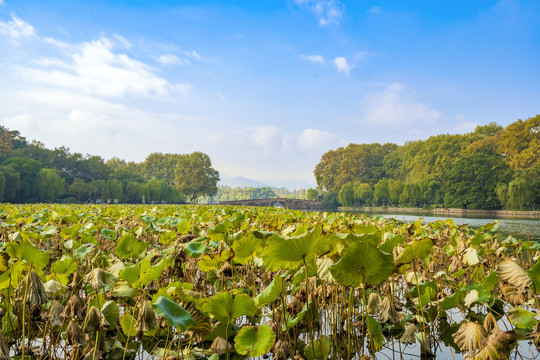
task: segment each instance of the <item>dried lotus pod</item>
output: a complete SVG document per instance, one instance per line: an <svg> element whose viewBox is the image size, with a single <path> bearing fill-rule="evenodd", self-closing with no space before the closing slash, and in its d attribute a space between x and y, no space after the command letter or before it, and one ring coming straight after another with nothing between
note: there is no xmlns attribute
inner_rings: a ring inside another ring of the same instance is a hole
<svg viewBox="0 0 540 360"><path fill-rule="evenodd" d="M35 271L31 270L25 278L21 281L17 287L14 292L14 297L17 302L23 302L26 295L26 303L32 306L38 305L42 305L48 302L48 297L45 291L42 280L39 276Z"/></svg>
<svg viewBox="0 0 540 360"><path fill-rule="evenodd" d="M368 311L370 315L377 315L379 312L381 308L381 299L379 295L379 294L373 292L369 294L368 303Z"/></svg>
<svg viewBox="0 0 540 360"><path fill-rule="evenodd" d="M210 349L213 353L220 355L220 356L225 354L228 350L229 351L233 350L233 346L224 338L220 336L216 337L211 346Z"/></svg>
<svg viewBox="0 0 540 360"><path fill-rule="evenodd" d="M63 324L63 317L62 315L64 308L58 301L54 300L51 305L48 313L47 316L51 325L56 327L64 325Z"/></svg>
<svg viewBox="0 0 540 360"><path fill-rule="evenodd" d="M102 312L93 305L89 310L85 320L85 324L83 328L83 332L94 336L97 331L102 330L110 326Z"/></svg>
<svg viewBox="0 0 540 360"><path fill-rule="evenodd" d="M481 349L483 341L488 337L488 333L483 326L475 322L469 322L461 325L457 332L452 335L456 344L457 344L461 351L473 352Z"/></svg>
<svg viewBox="0 0 540 360"><path fill-rule="evenodd" d="M158 327L157 316L155 312L151 307L148 301L144 301L144 302L138 315L137 322L135 326L137 331L141 332L148 331L154 329Z"/></svg>
<svg viewBox="0 0 540 360"><path fill-rule="evenodd" d="M67 327L66 332L66 339L67 345L70 345L75 348L79 348L85 345L86 342L83 334L78 324L72 320L71 320Z"/></svg>
<svg viewBox="0 0 540 360"><path fill-rule="evenodd" d="M287 341L278 340L274 345L271 351L272 351L276 360L284 360L288 359L291 353L291 348L289 342Z"/></svg>
<svg viewBox="0 0 540 360"><path fill-rule="evenodd" d="M77 320L83 318L82 313L82 306L79 299L77 295L71 295L70 299L66 305L62 314L63 319L73 319Z"/></svg>

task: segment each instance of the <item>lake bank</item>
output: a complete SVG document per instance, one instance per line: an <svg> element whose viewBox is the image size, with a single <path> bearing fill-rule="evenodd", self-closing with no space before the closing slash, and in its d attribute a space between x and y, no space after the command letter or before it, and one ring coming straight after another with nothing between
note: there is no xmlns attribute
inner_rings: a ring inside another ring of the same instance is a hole
<svg viewBox="0 0 540 360"><path fill-rule="evenodd" d="M413 208L394 207L386 206L381 206L377 207L339 207L337 210L347 212L363 212L374 213L378 212L385 213L408 213L415 214L422 213L440 216L443 217L448 216L450 217L455 216L499 218L512 218L535 219L540 219L540 211L521 211L499 210L484 210L462 209L452 208L448 209L442 208L431 209Z"/></svg>

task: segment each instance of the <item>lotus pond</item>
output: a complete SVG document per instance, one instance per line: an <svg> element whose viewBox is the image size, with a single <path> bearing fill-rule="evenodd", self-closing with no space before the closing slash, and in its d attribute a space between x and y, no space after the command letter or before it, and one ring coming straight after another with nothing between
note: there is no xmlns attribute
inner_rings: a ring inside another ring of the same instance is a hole
<svg viewBox="0 0 540 360"><path fill-rule="evenodd" d="M0 205L0 318L0 360L13 358L24 359L237 359L258 357L302 360L390 358L428 358L444 354L445 358L487 360L536 358L540 344L539 306L540 280L540 244L512 238L498 238L496 222L474 229L454 224L452 220L405 224L396 220L341 213L310 213L272 208L250 208L207 206L115 206L5 205Z"/></svg>

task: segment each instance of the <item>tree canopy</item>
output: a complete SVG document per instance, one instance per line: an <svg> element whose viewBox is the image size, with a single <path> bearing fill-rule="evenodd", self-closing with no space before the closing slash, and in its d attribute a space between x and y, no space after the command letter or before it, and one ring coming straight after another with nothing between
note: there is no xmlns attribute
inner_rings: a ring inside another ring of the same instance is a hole
<svg viewBox="0 0 540 360"><path fill-rule="evenodd" d="M498 208L517 209L534 209L540 201L540 132L540 114L535 117L517 121L505 127L492 123L478 127L470 133L453 135L442 134L423 140L408 142L401 146L394 144L353 144L326 152L316 166L314 172L318 186L325 192L335 194L342 204L348 206L369 203L420 206L439 206L490 209ZM360 183L371 186L372 194L364 187L361 200L356 189Z"/></svg>

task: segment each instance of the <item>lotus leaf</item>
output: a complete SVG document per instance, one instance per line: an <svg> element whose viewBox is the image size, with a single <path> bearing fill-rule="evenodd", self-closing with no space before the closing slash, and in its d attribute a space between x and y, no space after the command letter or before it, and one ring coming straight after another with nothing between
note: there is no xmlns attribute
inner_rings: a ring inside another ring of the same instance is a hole
<svg viewBox="0 0 540 360"><path fill-rule="evenodd" d="M163 296L161 296L151 305L158 315L166 317L168 323L172 326L178 327L181 331L185 331L191 327L197 326L197 324L190 314L183 307Z"/></svg>
<svg viewBox="0 0 540 360"><path fill-rule="evenodd" d="M357 287L364 283L371 285L377 285L388 278L392 271L392 255L383 253L374 246L367 243L355 243L343 251L341 259L331 268L332 275L339 284Z"/></svg>
<svg viewBox="0 0 540 360"><path fill-rule="evenodd" d="M238 332L235 338L235 346L236 350L239 354L246 355L250 357L254 357L261 356L269 352L275 340L275 334L269 325L261 325L257 327L253 326L243 326Z"/></svg>

